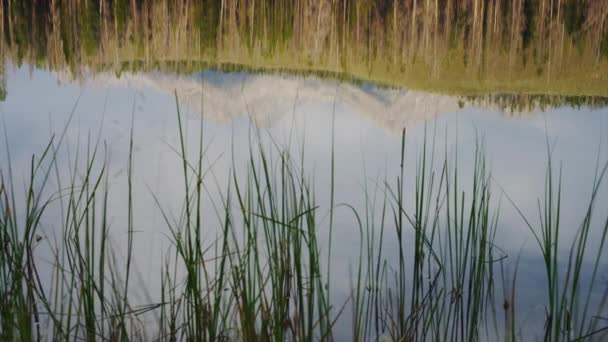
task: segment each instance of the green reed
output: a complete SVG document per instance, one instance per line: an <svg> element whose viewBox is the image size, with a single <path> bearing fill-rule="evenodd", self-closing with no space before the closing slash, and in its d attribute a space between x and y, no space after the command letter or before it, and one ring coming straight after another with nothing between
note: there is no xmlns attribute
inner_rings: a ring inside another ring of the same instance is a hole
<svg viewBox="0 0 608 342"><path fill-rule="evenodd" d="M538 201L538 210L540 222L540 229L535 229L519 208L515 207L536 239L544 261L547 283L546 321L543 340L548 341L584 340L605 335L608 328L600 323L605 320L606 297L608 293L608 286L595 312L591 312L590 302L595 288L599 286L597 279L608 231L608 217L596 228L594 222L598 195L608 168L608 162L601 164L599 150L595 169L590 197L574 238L570 243L567 257L563 256L563 252L560 248L564 242L560 239L561 219L563 214L562 199L562 165L558 167L557 176L550 144L547 139L547 163L544 198ZM600 229L598 245L594 251L590 245L589 233L594 229ZM589 285L584 283L583 272L589 271L590 266L591 274ZM591 263L584 261L588 257L593 258Z"/></svg>
<svg viewBox="0 0 608 342"><path fill-rule="evenodd" d="M366 247L362 252L366 269L359 278L355 293L355 336L363 340L378 339L382 336L388 336L393 340L478 340L487 324L488 310L493 304L493 265L496 261L493 241L499 212L491 212L490 174L485 167L482 144L476 148L470 196L459 188L457 159L451 165L447 152L438 170L435 170L435 138L428 147L426 138L420 155L412 163L416 174L412 190L407 191L404 174L407 163L405 152L405 134L404 130L398 176L394 185L387 181L381 184L383 196L380 207L375 205L375 199L366 207L366 226L361 228ZM386 236L392 236L397 245L396 255L387 254ZM413 203L411 211L407 208L406 203ZM379 209L379 218L375 219L378 214L374 208ZM397 260L393 266L390 260Z"/></svg>

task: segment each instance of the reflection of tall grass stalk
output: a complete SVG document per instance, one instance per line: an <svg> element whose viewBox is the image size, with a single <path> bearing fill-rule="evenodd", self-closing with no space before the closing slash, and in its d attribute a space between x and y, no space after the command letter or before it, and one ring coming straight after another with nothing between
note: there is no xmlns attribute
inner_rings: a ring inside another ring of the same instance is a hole
<svg viewBox="0 0 608 342"><path fill-rule="evenodd" d="M331 254L333 233L334 213L334 205L335 195L334 197L335 175L335 124L336 106L338 99L340 86L338 83L332 107L331 139L331 150L330 183L330 197L329 220L329 231L327 259L327 276L326 288L329 289L329 285L331 281ZM330 293L328 290L327 299L331 309L331 300Z"/></svg>

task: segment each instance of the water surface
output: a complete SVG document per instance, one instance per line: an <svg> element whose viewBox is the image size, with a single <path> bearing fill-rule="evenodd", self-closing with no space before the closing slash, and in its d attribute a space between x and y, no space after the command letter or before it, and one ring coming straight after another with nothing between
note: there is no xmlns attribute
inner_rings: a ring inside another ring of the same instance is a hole
<svg viewBox="0 0 608 342"><path fill-rule="evenodd" d="M33 154L39 158L51 140L62 145L47 185L35 184L51 202L36 233L35 258L42 281L51 287L54 253L62 244L66 212L62 194L84 179L83 169L76 170L98 148L93 170L103 169L108 181L107 220L115 265L129 258L129 228L133 234L133 275L128 292L133 306L160 302L163 269L176 255L175 235L167 223L183 224L185 194L178 111L180 115L187 161L197 161L202 131L203 152L202 245L217 254L224 220L222 209L229 191L237 180L251 180L251 161L260 162L259 148L265 149L275 176L287 151L311 189L318 232L322 271L329 273L332 315L345 305L333 334L337 341L353 339L353 290L357 268L368 263L360 259L367 233L380 234L377 225L385 197L391 208L404 154L404 212L415 216L417 177L425 155L429 180L440 182L445 160L449 176L458 171L457 192L470 205L476 161L482 155L490 175L492 213L497 215L496 227L493 286L497 326L485 316L479 338L491 341L509 334L503 306L515 292L515 333L523 339L542 339L547 318L547 273L535 233L539 235L550 164L561 185L558 267L560 282L568 275L568 258L592 198L594 184L608 156L608 5L603 1L503 0L316 1L296 0L258 1L18 1L2 1L0 89L3 151L0 155L0 172L21 204L25 203ZM608 186L604 181L596 191L593 222L584 250L579 294L586 295L592 278L595 251L603 241L603 227L608 211ZM414 226L410 226L400 247L391 212L388 216L382 252L387 270L397 270L400 250L413 260ZM600 258L591 298L592 308L607 316L608 262ZM141 316L148 337L154 336L159 313L153 310ZM173 264L177 283L187 275L184 265ZM359 222L376 224L363 234ZM438 221L442 227L451 227L443 216ZM460 289L442 289L454 296ZM445 197L429 206L441 207Z"/></svg>
<svg viewBox="0 0 608 342"><path fill-rule="evenodd" d="M118 251L125 248L125 223L127 212L126 175L131 124L133 119L134 141L133 174L136 234L134 256L139 281L152 295L159 291L158 272L172 247L168 229L157 206L177 215L183 204L183 195L176 111L176 95L185 118L184 125L191 157L195 157L199 129L202 123L206 153L204 159L209 178L221 188L228 184L230 169L246 167L253 135L260 134L271 151L273 144L291 149L297 156L303 149L307 174L313 179L323 234L327 233L332 139L334 144L335 180L335 202L364 208L364 188L379 190L384 178L391 180L398 175L402 128L406 128L406 191L413 192L415 171L424 141L435 141L436 169L446 152L451 158L458 157L463 189L469 189L475 146L483 140L490 168L496 201L501 203L500 223L495 243L507 257L504 264L511 273L519 257L518 290L522 301L520 306L523 328L533 319L543 321L544 288L536 286L544 279L544 270L534 236L510 201L514 202L531 222L538 223L537 200L544 192L548 143L554 160L562 165L563 200L562 241L571 241L585 212L592 188L594 171L598 158L605 159L608 109L600 106L574 108L568 105L542 110L534 107L525 112L508 112L493 104L468 103L461 98L406 89L388 89L369 84L357 85L308 77L208 71L186 75L155 73L113 75L100 73L78 81L67 80L65 75L26 67L9 67L7 82L12 94L1 105L17 185L25 182L31 153L41 153L53 133L61 132L74 107L74 116L69 124L64 153L60 154L66 165L91 142L102 141L110 175L110 233ZM338 302L348 298L352 273L358 262L360 237L354 216L348 210L338 209L336 214L332 266L335 271L332 289ZM203 206L207 241L214 241L221 220L212 207L219 202L217 188L211 185ZM48 220L41 233L50 241L61 227L58 221ZM606 188L604 184L598 202L598 214L605 214ZM350 335L348 319L339 321L345 338ZM593 230L590 245L599 238L600 230ZM389 256L396 250L389 241L385 247ZM606 264L602 263L601 276L606 277ZM563 253L567 253L569 243L563 243ZM60 177L69 177L67 166ZM327 241L321 243L321 249L327 251Z"/></svg>

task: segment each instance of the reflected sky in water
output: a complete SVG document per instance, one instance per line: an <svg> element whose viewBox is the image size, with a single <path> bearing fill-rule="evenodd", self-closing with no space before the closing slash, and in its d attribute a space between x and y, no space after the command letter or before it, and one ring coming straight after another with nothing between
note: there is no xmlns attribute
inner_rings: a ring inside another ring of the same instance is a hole
<svg viewBox="0 0 608 342"><path fill-rule="evenodd" d="M563 171L563 246L569 245L583 217L589 198L598 157L602 163L608 154L608 108L595 109L566 107L514 115L489 107L464 105L455 97L404 90L378 88L372 85L341 84L334 81L276 75L208 72L187 76L155 74L124 74L119 78L111 74L99 74L76 82L63 75L45 71L11 67L7 73L9 94L0 105L3 123L7 129L15 182L19 186L25 183L32 153L42 153L52 133L61 133L74 107L75 114L68 128L63 153L58 157L67 162L74 159L77 145L84 149L88 138L93 142L99 137L106 147L109 162L111 233L117 247L123 245L126 234L126 173L131 120L134 115L134 178L136 239L135 258L140 278L154 292L162 257L170 246L167 230L151 194L157 195L163 208L177 215L182 203L183 172L175 150L179 145L176 117L175 93L186 118L185 123L190 156L195 154L202 116L209 185L204 214L209 227L206 237L209 245L213 241L219 221L211 203L217 200L217 187L226 187L228 172L234 163L238 171L247 163L251 138L258 126L267 146L271 146L269 136L280 146L290 146L295 153L304 149L306 170L313 179L322 227L326 230L329 198L332 122L334 126L336 178L336 203L346 202L361 208L365 183L370 189L385 179L394 184L399 171L401 129L407 127L406 158L406 193L413 192L416 161L426 136L430 146L434 136L437 169L446 151L451 159L457 155L463 190L469 189L475 143L483 139L493 179L495 201L502 206L496 243L509 257L506 261L512 271L517 255L521 256L519 283L523 298L528 298L522 310L542 315L543 289L535 288L533 283L544 280L544 270L540 267L540 254L533 236L510 202L514 202L534 225L538 223L538 198L543 195L548 145ZM341 208L337 212L332 265L336 271L335 291L346 297L349 287L349 266L356 262L359 239L354 217ZM598 218L608 214L607 187L604 183L597 209ZM57 227L51 221L44 225L49 237ZM605 285L608 270L604 262L600 275ZM5 166L8 157L3 148L0 161ZM413 194L406 199L406 205L412 205Z"/></svg>

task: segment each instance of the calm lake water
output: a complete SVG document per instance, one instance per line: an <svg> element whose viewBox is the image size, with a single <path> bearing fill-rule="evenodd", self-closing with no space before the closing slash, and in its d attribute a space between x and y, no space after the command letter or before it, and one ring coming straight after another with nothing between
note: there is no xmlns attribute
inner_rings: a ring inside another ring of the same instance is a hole
<svg viewBox="0 0 608 342"><path fill-rule="evenodd" d="M140 283L152 294L159 292L158 272L172 245L158 205L177 215L183 203L183 194L180 159L175 150L179 145L174 90L184 113L187 140L193 158L202 119L206 147L205 168L220 188L227 184L230 168L248 163L251 136L258 127L269 147L271 138L280 146L291 146L294 152L305 150L306 173L313 177L323 230L327 230L332 136L335 144L335 202L364 208L364 184L373 189L382 187L377 183L397 176L399 165L401 127L407 127L406 158L406 188L413 192L416 160L426 138L435 136L437 164L445 153L458 156L463 188L469 189L475 145L481 137L484 142L496 198L502 202L499 227L495 243L508 257L504 264L512 272L519 257L518 287L522 327L543 320L544 287L537 286L546 276L533 235L506 196L515 203L527 218L538 226L537 202L544 190L548 143L552 148L554 161L561 163L563 188L562 241L572 240L584 215L592 190L594 171L599 159L604 161L608 147L608 108L564 107L518 113L505 112L493 106L463 104L457 97L403 89L383 89L371 84L356 85L303 77L210 71L188 75L157 73L124 74L119 78L111 74L97 74L76 82L61 74L27 67L9 66L6 81L11 92L1 106L17 185L26 182L31 155L43 151L52 134L62 131L73 107L75 114L68 128L65 151L59 156L66 166L61 177L69 177L67 165L78 149L97 139L103 143L110 177L110 216L111 236L118 249L125 248L125 221L127 213L126 176L131 120L134 128L133 182L135 197L134 219L137 230L133 255ZM352 270L357 264L360 239L354 216L345 209L338 210L335 220L333 259L335 298L348 298ZM213 240L220 221L211 204L218 201L217 189L211 187L203 206L209 242ZM603 184L598 199L598 216L606 213L607 190ZM51 239L60 222L44 222L42 233ZM601 229L592 230L590 248L601 236ZM608 264L603 262L600 271L605 286ZM347 337L349 323L347 319L341 323ZM160 196L160 205L155 203L153 195ZM7 165L7 155L3 153L3 164ZM562 252L567 253L569 245L567 241Z"/></svg>
<svg viewBox="0 0 608 342"><path fill-rule="evenodd" d="M85 159L93 146L98 146L108 182L107 219L114 260L124 260L128 254L129 241L126 222L133 221L131 305L161 302L161 272L177 251L168 222L178 222L183 214L185 192L176 102L181 112L187 159L196 162L201 128L203 133L205 181L202 204L202 248L216 249L222 233L222 206L233 179L247 179L252 150L261 142L278 173L280 151L290 151L315 194L319 250L324 261L331 250L330 263L321 262L323 272L331 271L329 290L335 315L346 302L332 336L339 341L353 339L353 289L363 241L354 208L364 222L379 220L365 215L372 208L378 216L383 196L392 197L385 184L396 184L400 172L402 133L405 128L404 169L405 213L415 213L416 173L426 148L428 165L438 184L445 158L458 169L458 195L473 188L476 148L482 145L492 188L492 213L498 213L494 240L496 263L494 284L496 321L486 320L479 338L488 341L505 338L506 322L503 304L515 290L516 335L524 339L542 340L547 316L546 268L534 232L539 233L549 154L561 185L558 278L568 277L568 256L587 212L597 176L608 159L608 47L607 14L599 17L604 26L596 27L589 14L578 19L574 10L552 0L536 14L537 21L522 19L502 1L473 1L469 8L451 3L453 13L439 10L438 1L421 1L414 10L421 22L411 21L412 3L365 6L345 0L343 9L332 2L274 2L256 15L258 0L233 7L231 1L203 1L202 9L185 1L174 7L159 7L162 2L137 2L137 11L129 10L131 2L116 2L117 9L101 1L89 2L93 10L45 3L33 19L26 4L3 1L2 125L1 173L7 178L9 160L17 203L25 203L33 153L39 157L52 139L63 139L55 168L42 193L54 199L41 219L35 253L42 282L52 282L54 247L61 245L65 209L58 199L72 179L83 179L83 172L73 175L74 162ZM596 191L594 214L583 257L579 292L586 296L591 282L597 249L602 247L608 210L608 185L604 181ZM606 255L599 259L590 306L600 322L607 316L608 264ZM386 228L383 251L387 269L396 270L400 247L412 255L414 228L405 233L406 244L399 246L394 228ZM153 311L140 316L151 337L159 315ZM608 12L602 2L590 2L589 8ZM267 22L282 10L295 15ZM171 264L179 278L185 274L185 266ZM75 12L97 23L69 19ZM557 9L573 11L574 19L557 13ZM168 20L166 26L146 19L156 17ZM198 19L214 32L195 26ZM132 168L129 163L131 136L133 140ZM529 2L517 0L511 6L524 6ZM447 25L451 18L466 18ZM336 210L330 215L332 196ZM133 199L128 195L131 179Z"/></svg>

